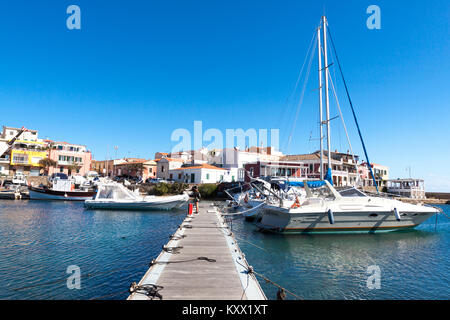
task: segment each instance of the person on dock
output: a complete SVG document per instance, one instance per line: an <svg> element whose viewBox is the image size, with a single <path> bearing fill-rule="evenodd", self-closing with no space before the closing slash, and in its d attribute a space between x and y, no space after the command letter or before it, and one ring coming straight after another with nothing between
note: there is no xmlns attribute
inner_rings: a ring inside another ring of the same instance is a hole
<svg viewBox="0 0 450 320"><path fill-rule="evenodd" d="M196 209L195 213L197 214L199 213L199 209L198 204L200 200L201 196L200 192L199 191L197 186L194 186L192 189L193 193L192 194L194 198L195 209Z"/></svg>

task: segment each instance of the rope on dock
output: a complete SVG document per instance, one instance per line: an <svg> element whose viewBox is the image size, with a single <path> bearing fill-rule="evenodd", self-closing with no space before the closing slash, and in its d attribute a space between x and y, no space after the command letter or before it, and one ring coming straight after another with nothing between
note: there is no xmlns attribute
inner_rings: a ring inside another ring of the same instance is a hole
<svg viewBox="0 0 450 320"><path fill-rule="evenodd" d="M152 300L157 297L160 301L164 298L162 296L158 291L164 288L162 287L164 286L160 286L152 284L137 285L134 281L129 290L130 294L134 293L143 294L150 298Z"/></svg>
<svg viewBox="0 0 450 320"><path fill-rule="evenodd" d="M237 263L246 269L247 273L247 275L253 274L260 277L268 283L272 284L273 285L279 289L277 293L277 299L282 300L284 300L286 296L286 292L290 294L296 298L300 300L302 300L302 298L290 291L263 275L255 271L254 270L252 266L248 266L248 267L245 266L237 260L236 261ZM244 291L244 294L248 286L248 277L247 279L247 286Z"/></svg>
<svg viewBox="0 0 450 320"><path fill-rule="evenodd" d="M150 266L157 264L165 264L180 263L191 262L200 260L201 261L205 261L213 263L217 261L214 259L202 256L199 257L185 260L178 260L162 261L152 260L150 264Z"/></svg>
<svg viewBox="0 0 450 320"><path fill-rule="evenodd" d="M228 217L239 216L243 215L243 214L253 210L255 210L261 206L265 204L265 202L262 202L256 206L244 211L240 211L236 213L230 214L220 214L224 217Z"/></svg>
<svg viewBox="0 0 450 320"><path fill-rule="evenodd" d="M169 247L163 245L162 248L162 250L168 253L174 254L178 254L180 253L179 250L183 248L183 246L179 246Z"/></svg>

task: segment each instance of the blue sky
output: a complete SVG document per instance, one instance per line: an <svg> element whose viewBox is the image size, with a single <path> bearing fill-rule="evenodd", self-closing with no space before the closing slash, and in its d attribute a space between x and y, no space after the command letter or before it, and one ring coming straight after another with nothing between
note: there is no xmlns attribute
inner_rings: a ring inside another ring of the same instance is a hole
<svg viewBox="0 0 450 320"><path fill-rule="evenodd" d="M449 37L450 3L446 1L217 1L213 0L153 1L31 1L17 0L0 3L0 105L3 111L0 124L38 129L40 137L88 145L97 160L116 154L113 147L118 145L117 155L152 158L156 151L169 151L176 143L170 141L171 132L179 127L193 130L193 121L202 120L204 129L279 128L282 148L290 132L298 98L298 91L290 98L312 36L322 14L326 13L371 160L391 167L391 178L410 176L405 167L411 167L412 176L425 178L427 190L450 191L450 174L446 168L450 159L449 136ZM317 150L317 64L314 59L303 103L289 149L288 153L302 153ZM362 155L360 144L336 65L330 67L355 152ZM81 9L81 30L67 30L66 25L66 7L76 3ZM332 121L332 149L348 150L340 119ZM366 8L374 3L381 8L381 30L368 30ZM334 103L330 114L338 115Z"/></svg>

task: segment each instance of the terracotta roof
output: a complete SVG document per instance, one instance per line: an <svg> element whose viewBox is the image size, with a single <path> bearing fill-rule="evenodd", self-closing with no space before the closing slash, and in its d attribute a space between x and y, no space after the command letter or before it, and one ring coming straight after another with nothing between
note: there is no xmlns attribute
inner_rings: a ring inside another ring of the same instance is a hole
<svg viewBox="0 0 450 320"><path fill-rule="evenodd" d="M198 165L187 167L178 168L176 169L171 169L174 170L179 170L196 169L205 169L222 170L228 170L226 169L217 167L212 165L206 164L200 164L202 165Z"/></svg>
<svg viewBox="0 0 450 320"><path fill-rule="evenodd" d="M291 155L286 155L281 157L280 160L287 160L291 161L296 160L311 160L320 159L320 154L312 153L314 154L309 154ZM328 158L324 152L323 159L325 160Z"/></svg>
<svg viewBox="0 0 450 320"><path fill-rule="evenodd" d="M159 161L165 159L170 162L173 161L179 162L183 162L187 161L182 159L176 158L160 158L162 159L158 159L154 161Z"/></svg>

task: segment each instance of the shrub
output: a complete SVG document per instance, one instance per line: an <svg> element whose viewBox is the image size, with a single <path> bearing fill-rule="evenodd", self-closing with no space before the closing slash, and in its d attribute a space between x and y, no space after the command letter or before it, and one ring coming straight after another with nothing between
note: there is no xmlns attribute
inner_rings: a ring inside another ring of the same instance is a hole
<svg viewBox="0 0 450 320"><path fill-rule="evenodd" d="M164 195L168 193L169 192L169 188L168 184L164 183L161 183L157 184L154 190L156 195Z"/></svg>
<svg viewBox="0 0 450 320"><path fill-rule="evenodd" d="M175 182L175 183L169 185L169 192L172 194L180 194L187 189L188 189L189 185L184 183Z"/></svg>
<svg viewBox="0 0 450 320"><path fill-rule="evenodd" d="M218 189L216 184L203 184L198 187L198 188L202 198L206 199L210 199L216 197L217 192L217 188Z"/></svg>

